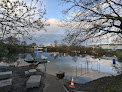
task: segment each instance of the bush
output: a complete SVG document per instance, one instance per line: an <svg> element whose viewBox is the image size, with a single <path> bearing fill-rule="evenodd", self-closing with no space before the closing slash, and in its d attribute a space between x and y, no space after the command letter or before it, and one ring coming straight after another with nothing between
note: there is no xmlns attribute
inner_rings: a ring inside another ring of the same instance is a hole
<svg viewBox="0 0 122 92"><path fill-rule="evenodd" d="M122 49L118 50L117 51L117 57L119 62L122 62Z"/></svg>

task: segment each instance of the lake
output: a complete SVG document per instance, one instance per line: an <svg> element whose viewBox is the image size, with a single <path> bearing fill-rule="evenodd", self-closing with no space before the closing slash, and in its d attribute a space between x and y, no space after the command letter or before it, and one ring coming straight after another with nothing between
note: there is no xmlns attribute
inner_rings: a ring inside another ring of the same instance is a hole
<svg viewBox="0 0 122 92"><path fill-rule="evenodd" d="M37 69L39 69L44 72L54 75L56 75L57 72L61 71L65 72L65 79L71 80L71 77L74 76L74 82L77 83L85 83L102 77L107 76L116 75L120 73L122 68L122 63L118 62L116 58L116 62L115 66L113 63L113 59L116 57L105 57L105 56L100 59L98 58L94 58L94 56L85 55L85 56L80 55L78 56L71 56L67 54L59 53L47 53L48 61L51 61L44 64L39 64L37 67ZM28 65L30 64L26 62L25 63L23 54L19 54L16 62L7 62L1 61L0 64L1 66L10 65L17 65L19 66ZM43 53L42 53L43 55L45 54Z"/></svg>

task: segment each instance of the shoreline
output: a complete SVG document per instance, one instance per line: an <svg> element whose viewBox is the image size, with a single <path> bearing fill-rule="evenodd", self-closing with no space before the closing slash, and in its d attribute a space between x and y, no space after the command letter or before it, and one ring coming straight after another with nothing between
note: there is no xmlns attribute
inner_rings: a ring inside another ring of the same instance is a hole
<svg viewBox="0 0 122 92"><path fill-rule="evenodd" d="M11 92L41 92L39 91L44 92L51 92L49 91L44 91L44 90L47 85L44 84L47 84L50 80L53 86L58 86L56 85L55 85L56 81L60 82L61 83L60 87L62 85L68 90L70 91L68 92L73 92L73 90L88 92L122 92L122 74L120 74L116 76L109 76L100 78L83 84L79 83L74 83L75 87L76 87L75 89L69 88L69 86L71 83L72 82L66 79L60 79L60 80L56 78L56 76L49 74L46 73L38 70L38 74L41 74L42 78L40 87L39 88L27 89L26 90L26 86L25 84L27 80L29 77L30 76L25 76L24 71L31 69L36 69L36 66L26 66L22 67L0 67L0 72L5 71L11 71L13 72L12 79L13 79L12 83L12 87ZM52 78L55 82L55 83L53 83ZM45 76L48 76L48 79L47 80L46 79L47 77ZM50 88L51 90L54 88ZM45 80L47 81L47 83L45 81ZM106 91L107 90L109 91Z"/></svg>

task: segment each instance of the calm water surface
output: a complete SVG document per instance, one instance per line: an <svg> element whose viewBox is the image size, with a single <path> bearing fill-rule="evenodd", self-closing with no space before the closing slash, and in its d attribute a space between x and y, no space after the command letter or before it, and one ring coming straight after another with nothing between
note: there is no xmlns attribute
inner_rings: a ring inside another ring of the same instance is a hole
<svg viewBox="0 0 122 92"><path fill-rule="evenodd" d="M50 74L55 75L56 75L57 72L61 71L65 72L65 77L63 78L70 80L71 80L71 77L74 76L74 82L77 83L85 83L90 81L96 79L106 76L116 75L120 73L122 65L122 64L117 61L116 60L116 65L113 65L113 61L112 61L114 57L105 57L101 58L101 60L97 59L99 58L95 58L92 56L86 55L85 57L81 56L74 56L74 57L67 54L66 55L65 57L64 54L59 53L58 52L54 58L54 53L47 53L48 60L50 61L50 62L43 64L39 64L37 68L38 69L42 69L40 70ZM8 62L6 63L3 61L0 62L0 65L19 65L17 66L29 65L29 63L24 62L24 56L21 54L19 54L18 57L17 62ZM45 54L43 53L42 53L43 55Z"/></svg>
<svg viewBox="0 0 122 92"><path fill-rule="evenodd" d="M50 58L48 60L51 62L47 63L45 64L47 65L40 64L37 68L42 70L43 71L47 70L45 71L50 74L57 75L55 74L59 71L64 71L66 76L65 75L65 79L67 79L71 80L71 76L74 76L74 81L77 83L83 83L99 78L106 76L117 75L119 73L122 66L122 64L117 61L116 60L116 65L113 65L113 58L115 57L106 57L106 60L104 56L100 61L97 57L96 59L92 56L86 55L85 57L79 56L71 57L73 56L66 55L65 58L63 54L57 54L57 55L55 58L53 54L49 53L46 55ZM46 65L46 70L45 68Z"/></svg>

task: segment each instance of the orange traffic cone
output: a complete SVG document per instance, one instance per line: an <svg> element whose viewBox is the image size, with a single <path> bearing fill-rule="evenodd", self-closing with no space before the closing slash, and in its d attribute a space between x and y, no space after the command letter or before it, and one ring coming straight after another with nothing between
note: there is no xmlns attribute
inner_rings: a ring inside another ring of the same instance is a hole
<svg viewBox="0 0 122 92"><path fill-rule="evenodd" d="M75 88L74 83L74 77L72 76L71 86L70 84L69 87L74 88Z"/></svg>

